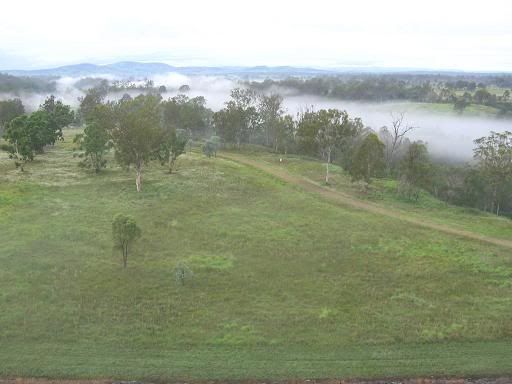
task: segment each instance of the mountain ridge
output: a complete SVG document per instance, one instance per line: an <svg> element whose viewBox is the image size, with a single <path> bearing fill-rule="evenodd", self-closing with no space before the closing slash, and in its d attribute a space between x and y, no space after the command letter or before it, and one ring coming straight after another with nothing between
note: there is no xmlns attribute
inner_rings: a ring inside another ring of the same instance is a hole
<svg viewBox="0 0 512 384"><path fill-rule="evenodd" d="M482 75L489 74L498 74L506 72L469 72L457 70L440 70L409 68L363 67L318 68L310 67L280 66L181 66L174 66L166 63L154 62L121 61L109 64L101 64L83 63L40 69L22 69L0 70L0 72L16 76L63 77L94 76L109 75L124 78L139 78L172 72L187 75L214 75L246 77L262 77L274 76L278 77L295 76L311 76L345 74L349 73L358 74L386 74L396 73L423 74L435 74L454 75L478 73Z"/></svg>

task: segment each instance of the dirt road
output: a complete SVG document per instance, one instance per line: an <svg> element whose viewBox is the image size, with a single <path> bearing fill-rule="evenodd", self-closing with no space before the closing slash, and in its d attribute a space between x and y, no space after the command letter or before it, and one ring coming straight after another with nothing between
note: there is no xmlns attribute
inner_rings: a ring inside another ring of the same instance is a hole
<svg viewBox="0 0 512 384"><path fill-rule="evenodd" d="M508 240L491 237L441 224L427 221L428 219L419 219L408 216L402 213L391 210L379 205L360 200L316 183L303 177L293 175L278 165L275 166L257 161L238 154L228 153L223 153L220 157L264 171L288 183L300 186L305 190L309 192L315 193L330 201L344 205L400 220L414 225L439 231L447 234L479 241L512 249L512 240Z"/></svg>

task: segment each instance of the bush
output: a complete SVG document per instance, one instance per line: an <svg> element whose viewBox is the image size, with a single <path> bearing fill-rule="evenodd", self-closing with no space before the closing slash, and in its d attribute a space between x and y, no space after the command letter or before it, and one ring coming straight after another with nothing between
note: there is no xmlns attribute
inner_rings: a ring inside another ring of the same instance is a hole
<svg viewBox="0 0 512 384"><path fill-rule="evenodd" d="M175 279L177 284L180 285L184 286L186 281L190 281L193 277L193 273L191 269L184 263L180 262L176 265L175 270Z"/></svg>

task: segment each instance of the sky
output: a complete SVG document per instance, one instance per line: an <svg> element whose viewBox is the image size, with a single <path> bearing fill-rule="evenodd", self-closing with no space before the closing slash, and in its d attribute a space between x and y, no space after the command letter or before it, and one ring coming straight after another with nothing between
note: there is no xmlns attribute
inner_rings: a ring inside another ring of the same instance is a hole
<svg viewBox="0 0 512 384"><path fill-rule="evenodd" d="M215 0L205 1L125 0L121 1L93 0L82 1L66 0L7 0L0 3L0 69L35 69L87 62L101 64L125 60L163 62L178 66L224 66L285 65L323 68L376 67L480 71L512 71L512 0L420 0L395 0L377 1L363 0L339 1L317 0L256 0L245 1Z"/></svg>

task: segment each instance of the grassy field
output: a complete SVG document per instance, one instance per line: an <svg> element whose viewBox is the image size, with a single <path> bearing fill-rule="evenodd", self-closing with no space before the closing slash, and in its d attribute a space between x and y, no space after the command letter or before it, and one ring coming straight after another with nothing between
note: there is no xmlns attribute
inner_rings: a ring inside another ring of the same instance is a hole
<svg viewBox="0 0 512 384"><path fill-rule="evenodd" d="M418 201L412 201L398 196L396 192L398 186L396 180L386 179L375 179L366 189L357 183L352 183L350 175L339 166L330 165L330 188L353 197L378 204L415 218L424 218L436 223L449 225L455 228L471 231L482 235L505 239L512 239L512 222L509 218L501 217L474 209L454 206L439 200L426 192L422 192ZM274 166L287 170L290 174L300 176L324 186L325 174L325 164L313 159L292 155L286 156L274 154L262 151L257 148L253 148L244 154L248 158L257 160L263 164ZM284 159L283 163L278 162L280 158Z"/></svg>
<svg viewBox="0 0 512 384"><path fill-rule="evenodd" d="M250 167L221 158L209 159L194 153L181 157L177 174L170 175L156 164L146 169L142 193L136 194L133 174L111 164L100 176L77 167L77 159L73 159L69 137L19 173L4 153L0 155L0 376L149 379L356 377L512 374L512 258L510 250L451 236L359 210L338 206ZM501 237L511 233L510 222L449 207L446 212L396 201L386 195L380 201L411 213L466 227ZM121 255L112 249L111 222L116 212L133 215L144 232L129 257L126 271L121 266ZM290 158L285 162L290 171L314 178L321 164ZM181 287L175 283L174 266L181 260L191 267L195 277ZM276 160L270 155L255 152L249 156L270 162ZM334 187L349 191L350 186L341 181Z"/></svg>
<svg viewBox="0 0 512 384"><path fill-rule="evenodd" d="M494 107L476 104L471 104L461 113L456 112L453 107L453 104L449 103L410 103L409 111L415 111L419 112L432 113L444 115L452 115L468 117L483 117L490 118L498 116L498 109L494 108Z"/></svg>

